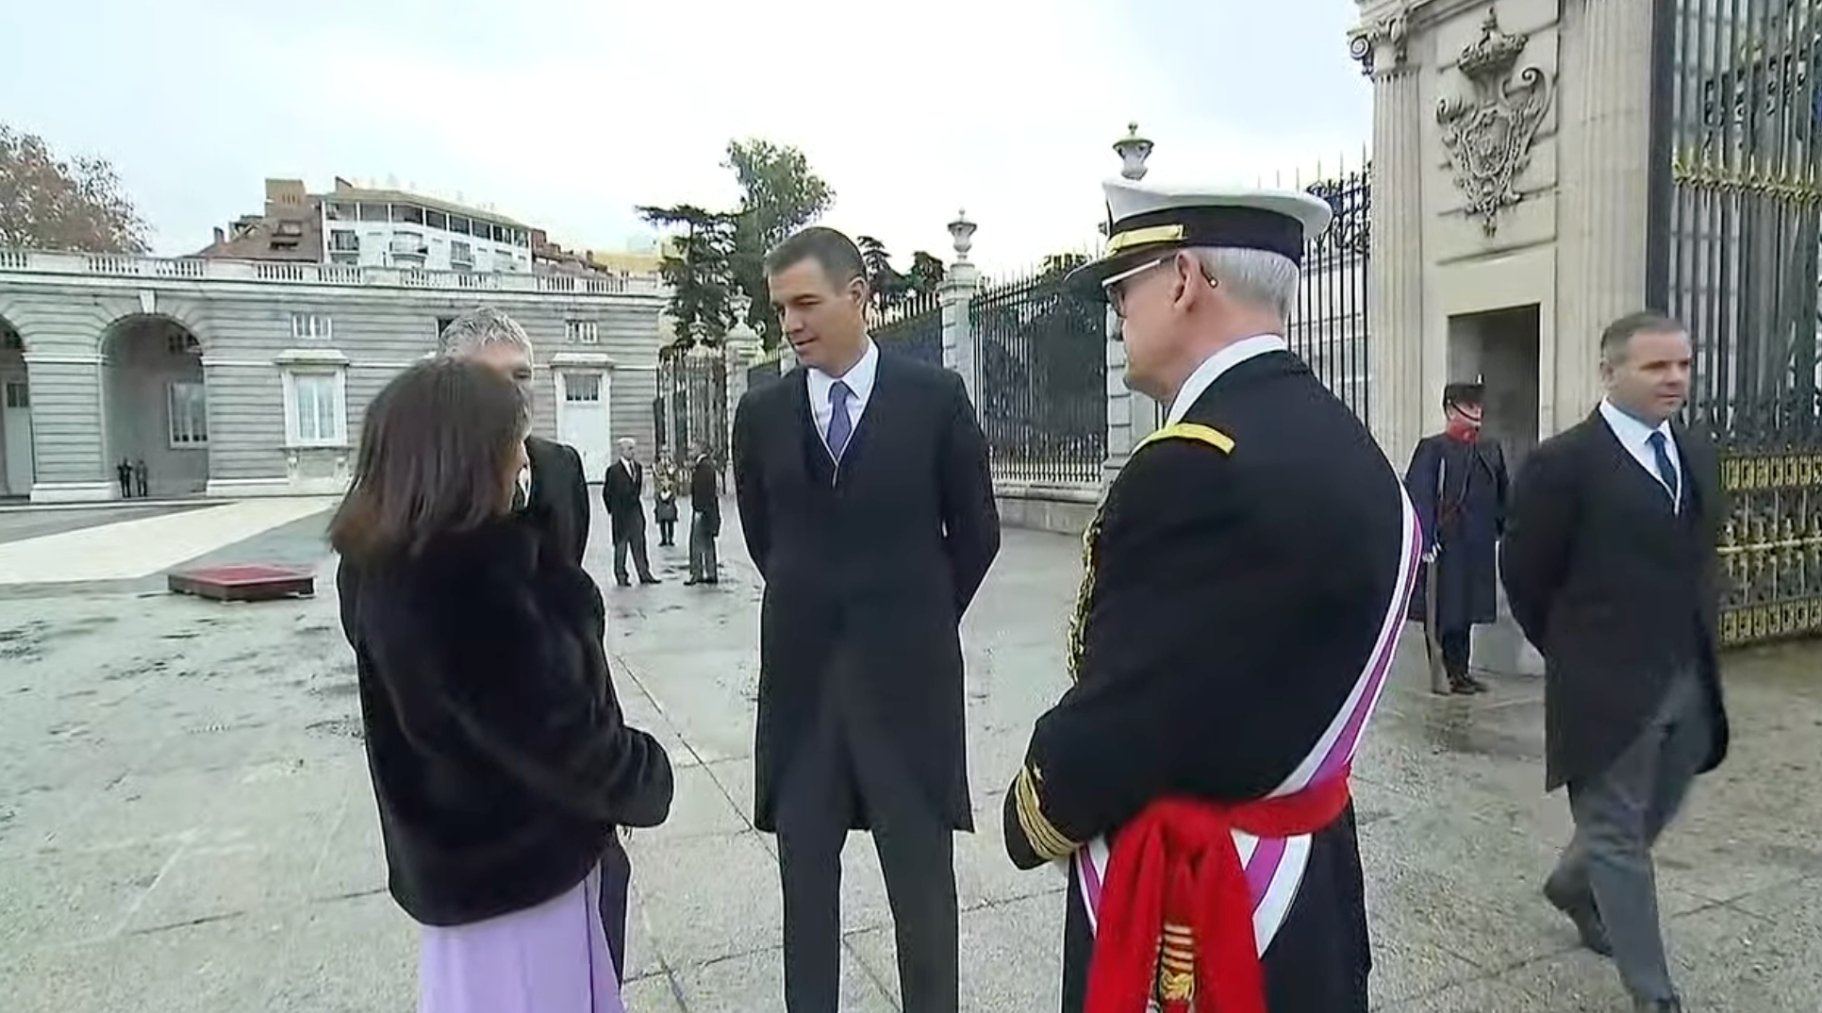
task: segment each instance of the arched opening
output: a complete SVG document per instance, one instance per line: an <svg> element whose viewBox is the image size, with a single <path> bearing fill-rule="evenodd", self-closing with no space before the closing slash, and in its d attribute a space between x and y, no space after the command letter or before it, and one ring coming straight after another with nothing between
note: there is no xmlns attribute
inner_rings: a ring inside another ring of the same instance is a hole
<svg viewBox="0 0 1822 1013"><path fill-rule="evenodd" d="M29 496L35 476L30 386L22 336L6 319L0 317L0 498L21 498Z"/></svg>
<svg viewBox="0 0 1822 1013"><path fill-rule="evenodd" d="M122 318L110 326L102 342L104 425L107 472L121 498L195 496L205 490L209 475L209 432L207 399L200 343L193 333L171 317L141 314Z"/></svg>

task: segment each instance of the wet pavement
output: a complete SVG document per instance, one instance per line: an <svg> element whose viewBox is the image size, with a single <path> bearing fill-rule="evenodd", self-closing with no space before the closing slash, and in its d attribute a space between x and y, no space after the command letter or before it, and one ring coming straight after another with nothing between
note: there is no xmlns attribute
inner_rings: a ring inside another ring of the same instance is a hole
<svg viewBox="0 0 1822 1013"><path fill-rule="evenodd" d="M352 663L338 627L320 514L213 553L212 561L279 558L321 566L316 600L227 607L119 582L82 588L22 586L0 602L0 994L11 1011L407 1011L414 1006L414 928L390 901L358 730ZM1373 1004L1383 1011L1627 1011L1612 966L1575 946L1573 931L1536 893L1570 827L1563 797L1542 795L1540 683L1501 679L1481 698L1431 698L1413 635L1355 767L1374 947ZM731 523L722 540L723 584L684 588L685 548L651 549L663 585L615 590L603 517L588 560L611 605L609 643L629 718L665 740L679 769L672 819L629 840L636 868L627 996L633 1011L780 1010L780 905L773 839L750 828L758 586ZM1726 676L1736 741L1728 765L1701 781L1657 852L1672 967L1693 1010L1810 1013L1822 1008L1822 743L1822 648L1803 646L1733 656ZM1079 558L1074 538L1008 530L1003 553L965 624L971 773L979 832L956 841L966 1011L1054 1010L1063 883L1052 869L1020 874L1003 859L996 814L1035 715L1063 689L1061 641ZM844 856L844 1010L896 1010L891 922L870 841L855 834Z"/></svg>

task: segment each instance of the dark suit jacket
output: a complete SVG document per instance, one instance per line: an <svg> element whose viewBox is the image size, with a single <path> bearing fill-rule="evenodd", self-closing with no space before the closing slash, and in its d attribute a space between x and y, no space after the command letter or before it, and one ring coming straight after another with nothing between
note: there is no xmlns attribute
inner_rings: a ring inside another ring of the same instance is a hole
<svg viewBox="0 0 1822 1013"><path fill-rule="evenodd" d="M960 378L951 372L904 358L881 355L874 388L837 471L809 413L806 368L746 393L737 407L732 439L735 497L749 554L765 579L756 749L757 827L773 831L777 786L801 744L811 741L818 722L837 721L850 751L883 750L882 768L901 773L894 789L958 828L973 828L965 762L963 668L958 625L999 549L1000 533L984 438ZM839 646L856 681L833 694L828 669ZM857 824L867 824L864 798Z"/></svg>
<svg viewBox="0 0 1822 1013"><path fill-rule="evenodd" d="M622 459L616 458L605 470L602 493L603 503L609 515L612 538L618 541L631 536L632 531L643 526L644 520L642 497L645 466L635 461L630 473Z"/></svg>
<svg viewBox="0 0 1822 1013"><path fill-rule="evenodd" d="M718 534L720 517L719 482L718 472L712 459L705 457L694 465L691 480L691 500L692 510L709 524L709 534Z"/></svg>
<svg viewBox="0 0 1822 1013"><path fill-rule="evenodd" d="M377 566L343 561L338 571L341 622L356 658L365 743L378 806L392 894L409 915L426 924L447 925L478 921L541 903L578 884L600 860L616 825L653 826L666 819L672 796L672 772L665 750L648 734L624 724L602 646L604 615L599 591L579 564L555 557L531 518L515 515L464 533L439 536L418 557Z"/></svg>
<svg viewBox="0 0 1822 1013"><path fill-rule="evenodd" d="M587 488L580 457L572 447L531 435L525 442L531 466L531 487L526 512L571 562L581 563L589 535L590 513Z"/></svg>
<svg viewBox="0 0 1822 1013"><path fill-rule="evenodd" d="M1683 514L1674 513L1665 489L1637 463L1598 413L1538 446L1518 474L1501 554L1502 573L1512 614L1546 660L1547 790L1602 772L1635 738L1661 701L1679 661L1695 660L1709 688L1717 736L1705 770L1717 766L1725 755L1728 733L1718 677L1716 623L1718 598L1716 541L1726 509L1714 448L1704 435L1676 425L1673 430L1690 499Z"/></svg>

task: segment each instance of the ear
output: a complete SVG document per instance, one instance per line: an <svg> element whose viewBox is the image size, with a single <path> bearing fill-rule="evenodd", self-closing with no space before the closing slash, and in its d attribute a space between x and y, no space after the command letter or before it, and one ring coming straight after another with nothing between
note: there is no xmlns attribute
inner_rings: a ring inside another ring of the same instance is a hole
<svg viewBox="0 0 1822 1013"><path fill-rule="evenodd" d="M1214 287L1214 282L1206 277L1200 263L1194 255L1186 251L1180 251L1174 257L1171 265L1174 275L1173 302L1186 309L1191 300L1208 294L1205 289Z"/></svg>

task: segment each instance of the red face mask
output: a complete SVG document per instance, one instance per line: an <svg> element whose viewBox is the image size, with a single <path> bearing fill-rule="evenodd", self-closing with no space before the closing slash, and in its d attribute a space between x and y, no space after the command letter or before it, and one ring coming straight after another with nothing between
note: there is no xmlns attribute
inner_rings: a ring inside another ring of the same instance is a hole
<svg viewBox="0 0 1822 1013"><path fill-rule="evenodd" d="M1477 440L1480 426L1478 420L1471 419L1458 410L1451 410L1448 414L1445 433L1451 438L1457 441L1471 443Z"/></svg>

